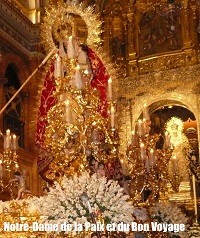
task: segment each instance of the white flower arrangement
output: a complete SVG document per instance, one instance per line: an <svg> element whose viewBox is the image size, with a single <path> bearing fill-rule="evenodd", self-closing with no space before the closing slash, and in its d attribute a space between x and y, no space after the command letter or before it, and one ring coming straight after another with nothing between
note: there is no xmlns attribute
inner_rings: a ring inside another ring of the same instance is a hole
<svg viewBox="0 0 200 238"><path fill-rule="evenodd" d="M151 219L156 219L159 223L172 224L185 224L185 231L175 232L177 233L171 232L169 233L170 237L177 236L186 237L187 228L189 227L188 220L188 219L184 213L182 211L175 203L169 202L158 202L158 203L151 207L150 209L150 213Z"/></svg>
<svg viewBox="0 0 200 238"><path fill-rule="evenodd" d="M111 223L120 223L118 222L130 223L133 219L132 215L133 207L132 202L128 201L130 196L124 195L123 190L119 185L117 181L109 180L108 182L106 178L107 177L97 178L96 174L91 176L86 172L79 176L75 175L71 178L63 177L61 183L55 183L55 187L51 189L47 196L44 197L38 204L37 200L37 208L43 216L47 216L47 220L54 220L58 223L65 221L66 223L70 223L75 222L83 224L88 220L90 220L90 213L89 208L87 202L82 201L81 198L82 194L87 194L91 208L93 213L101 213L102 217L105 222Z"/></svg>
<svg viewBox="0 0 200 238"><path fill-rule="evenodd" d="M76 223L82 225L84 230L85 221L86 222L94 223L91 219L91 214L96 215L100 222L109 223L120 223L122 222L130 224L133 220L133 208L134 208L129 196L124 194L123 190L120 186L117 181L107 180L106 177L97 178L96 174L91 176L86 171L79 176L75 175L71 178L63 177L60 183L55 182L54 187L51 188L47 195L39 197L35 197L21 200L15 200L4 202L0 202L0 213L3 213L6 208L9 213L11 210L11 204L16 204L20 207L24 205L26 208L27 214L39 214L40 218L37 222L40 224L57 224L59 228L64 223L71 224ZM77 231L73 230L72 235L75 236ZM83 195L86 195L86 200L83 199ZM67 233L71 231L64 231Z"/></svg>

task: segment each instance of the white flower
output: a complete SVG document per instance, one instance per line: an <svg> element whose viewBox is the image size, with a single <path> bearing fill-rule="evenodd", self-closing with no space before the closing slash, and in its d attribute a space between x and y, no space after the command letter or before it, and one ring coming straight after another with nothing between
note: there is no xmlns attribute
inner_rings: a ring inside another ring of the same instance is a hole
<svg viewBox="0 0 200 238"><path fill-rule="evenodd" d="M186 229L187 229L189 225L188 223L188 219L186 216L176 204L168 202L160 202L156 204L154 205L156 206L151 207L150 212L150 214L153 219L157 219L160 223L175 224L185 224ZM182 231L180 232L173 233L172 231L170 235L173 236L174 234L178 235L182 235L184 238L185 231Z"/></svg>
<svg viewBox="0 0 200 238"><path fill-rule="evenodd" d="M143 221L147 221L148 219L148 214L146 209L144 208L140 208L134 207L133 210L133 214L136 218L138 220Z"/></svg>

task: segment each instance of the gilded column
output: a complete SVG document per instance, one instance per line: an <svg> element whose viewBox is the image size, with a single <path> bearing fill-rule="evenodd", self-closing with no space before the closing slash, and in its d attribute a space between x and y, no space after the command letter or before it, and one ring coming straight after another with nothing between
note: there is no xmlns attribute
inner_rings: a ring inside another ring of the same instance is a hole
<svg viewBox="0 0 200 238"><path fill-rule="evenodd" d="M182 23L183 29L182 27L183 42L183 46L184 48L188 48L192 46L192 42L190 36L190 28L189 24L190 22L188 6L188 0L183 0L182 3L183 6L182 11L182 21L183 25Z"/></svg>
<svg viewBox="0 0 200 238"><path fill-rule="evenodd" d="M197 15L196 16L197 9L196 2L193 0L191 0L191 17L192 15L191 20L191 30L190 28L191 39L193 43L195 48L198 47L198 32ZM194 54L194 63L197 63L198 62L198 58L196 50L195 50L193 54Z"/></svg>
<svg viewBox="0 0 200 238"><path fill-rule="evenodd" d="M106 53L107 51L109 55L111 55L110 48L111 48L110 45L111 45L110 40L112 32L112 30L111 17L109 15L105 15L103 18L104 23L103 30L104 28L103 35L103 39L104 49Z"/></svg>
<svg viewBox="0 0 200 238"><path fill-rule="evenodd" d="M136 51L136 42L137 40L136 35L136 31L135 12L135 8L134 1L130 0L129 1L127 9L127 32L128 34L127 39L128 47L127 51L128 57L128 74L131 75L132 75L138 72L137 70Z"/></svg>
<svg viewBox="0 0 200 238"><path fill-rule="evenodd" d="M134 32L135 27L134 24L134 17L133 13L129 13L128 16L128 51L129 59L134 59L136 55L135 47Z"/></svg>
<svg viewBox="0 0 200 238"><path fill-rule="evenodd" d="M196 15L197 7L194 0L191 0L191 1L190 5L191 3L190 9L191 7L191 17L192 15L191 20L191 27L190 32L192 41L196 43L197 43L197 26L198 28L197 23L197 17Z"/></svg>

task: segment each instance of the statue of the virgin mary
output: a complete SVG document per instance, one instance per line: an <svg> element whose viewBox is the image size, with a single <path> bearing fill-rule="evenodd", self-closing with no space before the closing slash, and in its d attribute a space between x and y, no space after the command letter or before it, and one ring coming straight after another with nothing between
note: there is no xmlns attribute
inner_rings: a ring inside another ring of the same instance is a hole
<svg viewBox="0 0 200 238"><path fill-rule="evenodd" d="M183 131L184 127L184 123L181 119L176 117L172 117L166 124L166 129L169 134L170 138L170 142L173 150L171 158L169 162L169 166L168 171L169 175L169 179L171 183L172 187L175 192L179 192L181 185L185 184L189 182L189 163L188 158L190 150L190 146L188 138L186 136Z"/></svg>

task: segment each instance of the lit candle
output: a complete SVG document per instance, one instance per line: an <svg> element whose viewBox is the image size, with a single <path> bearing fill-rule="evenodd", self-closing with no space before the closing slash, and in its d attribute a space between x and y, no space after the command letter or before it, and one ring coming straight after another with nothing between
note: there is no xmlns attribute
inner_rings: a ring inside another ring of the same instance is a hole
<svg viewBox="0 0 200 238"><path fill-rule="evenodd" d="M67 54L69 59L74 59L75 57L75 50L73 44L73 37L71 36L69 36L67 47Z"/></svg>
<svg viewBox="0 0 200 238"><path fill-rule="evenodd" d="M13 150L17 150L17 138L15 134L14 133L12 139L13 137Z"/></svg>
<svg viewBox="0 0 200 238"><path fill-rule="evenodd" d="M111 127L114 128L115 124L115 119L114 121L115 114L115 110L113 106L111 106L111 116L110 114L111 120Z"/></svg>
<svg viewBox="0 0 200 238"><path fill-rule="evenodd" d="M139 136L142 136L142 123L143 123L141 119L139 119L137 125L137 131Z"/></svg>
<svg viewBox="0 0 200 238"><path fill-rule="evenodd" d="M140 156L142 161L145 159L146 155L146 151L144 143L141 143L140 146Z"/></svg>
<svg viewBox="0 0 200 238"><path fill-rule="evenodd" d="M197 214L198 216L197 209L197 203L196 188L196 181L195 176L193 173L192 178L193 187L194 201L195 215L196 223L197 221Z"/></svg>
<svg viewBox="0 0 200 238"><path fill-rule="evenodd" d="M81 78L80 68L78 64L75 71L75 79L74 83L77 88L80 89L83 87L82 76Z"/></svg>
<svg viewBox="0 0 200 238"><path fill-rule="evenodd" d="M8 128L6 131L6 135L4 137L4 149L9 149L11 144L11 138L10 131Z"/></svg>
<svg viewBox="0 0 200 238"><path fill-rule="evenodd" d="M131 135L131 144L134 146L136 146L136 135L134 129L131 133L132 137Z"/></svg>
<svg viewBox="0 0 200 238"><path fill-rule="evenodd" d="M6 136L9 137L10 137L10 130L8 128L6 131Z"/></svg>
<svg viewBox="0 0 200 238"><path fill-rule="evenodd" d="M54 76L55 78L62 77L62 63L61 59L57 53L56 55L56 59L54 63Z"/></svg>
<svg viewBox="0 0 200 238"><path fill-rule="evenodd" d="M112 100L112 80L113 79L109 78L108 83L108 87L107 91L108 95L108 100Z"/></svg>
<svg viewBox="0 0 200 238"><path fill-rule="evenodd" d="M155 153L153 148L150 149L149 158L149 164L150 166L154 166L155 164Z"/></svg>
<svg viewBox="0 0 200 238"><path fill-rule="evenodd" d="M71 113L70 102L71 101L67 100L65 102L65 111L66 109L65 114L65 119L67 123L71 123Z"/></svg>
<svg viewBox="0 0 200 238"><path fill-rule="evenodd" d="M143 118L142 123L142 136L145 136L147 133L147 127L146 122L146 118Z"/></svg>
<svg viewBox="0 0 200 238"><path fill-rule="evenodd" d="M2 179L3 175L3 171L2 160L0 160L0 176Z"/></svg>

